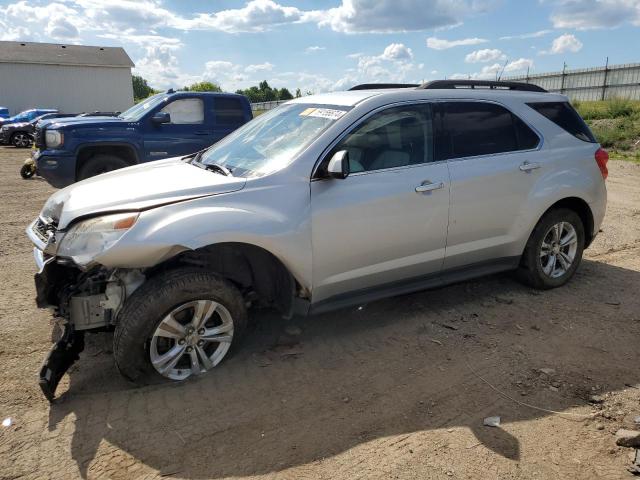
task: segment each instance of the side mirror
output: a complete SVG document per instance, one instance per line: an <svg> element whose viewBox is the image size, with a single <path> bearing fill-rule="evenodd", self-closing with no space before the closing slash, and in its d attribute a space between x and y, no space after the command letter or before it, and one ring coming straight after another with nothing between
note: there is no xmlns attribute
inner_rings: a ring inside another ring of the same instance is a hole
<svg viewBox="0 0 640 480"><path fill-rule="evenodd" d="M151 119L153 123L158 124L163 124L170 123L171 121L170 114L167 112L156 112Z"/></svg>
<svg viewBox="0 0 640 480"><path fill-rule="evenodd" d="M345 149L337 152L333 155L329 161L327 168L327 173L330 178L343 179L347 178L350 172L348 153Z"/></svg>

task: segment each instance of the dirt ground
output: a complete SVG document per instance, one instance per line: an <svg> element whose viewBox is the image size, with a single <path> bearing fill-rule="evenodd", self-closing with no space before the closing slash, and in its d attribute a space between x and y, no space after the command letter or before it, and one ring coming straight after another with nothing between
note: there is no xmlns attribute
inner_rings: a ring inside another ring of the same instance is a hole
<svg viewBox="0 0 640 480"><path fill-rule="evenodd" d="M86 350L59 388L62 398L51 407L38 390L36 374L50 344L49 313L35 308L32 275L36 272L24 227L35 217L52 189L42 180L21 181L17 171L26 152L0 146L0 419L11 418L11 426L0 426L0 479L153 479L157 478L400 479L627 479L633 450L616 447L614 433L620 427L632 428L640 406L640 164L610 162L609 205L605 225L572 282L563 288L543 293L526 288L504 274L297 321L302 333L296 337L282 337L289 323L264 313L252 324L241 350L214 373L184 384L134 388L115 372L109 335L90 335ZM500 428L483 427L483 418L498 415L503 420ZM602 404L588 403L592 395L601 395Z"/></svg>

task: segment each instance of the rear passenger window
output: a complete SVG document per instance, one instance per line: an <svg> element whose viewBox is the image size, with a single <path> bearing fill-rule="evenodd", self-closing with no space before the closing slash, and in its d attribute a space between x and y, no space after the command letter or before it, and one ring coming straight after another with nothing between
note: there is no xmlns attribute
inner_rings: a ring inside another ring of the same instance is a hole
<svg viewBox="0 0 640 480"><path fill-rule="evenodd" d="M242 102L236 98L222 97L214 99L215 122L219 125L223 125L236 126L244 123L244 111Z"/></svg>
<svg viewBox="0 0 640 480"><path fill-rule="evenodd" d="M520 119L503 107L495 104L479 102L451 102L443 104L441 113L442 127L438 140L438 159L447 159L494 154L535 148L539 142L539 137Z"/></svg>
<svg viewBox="0 0 640 480"><path fill-rule="evenodd" d="M596 140L586 124L580 116L568 102L537 102L535 103L528 103L527 105L556 124L566 131L582 141L596 143Z"/></svg>

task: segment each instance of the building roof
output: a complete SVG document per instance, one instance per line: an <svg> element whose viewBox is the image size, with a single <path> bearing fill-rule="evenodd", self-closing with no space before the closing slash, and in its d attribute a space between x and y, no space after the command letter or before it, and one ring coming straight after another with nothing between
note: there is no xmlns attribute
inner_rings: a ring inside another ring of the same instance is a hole
<svg viewBox="0 0 640 480"><path fill-rule="evenodd" d="M16 63L62 65L91 66L124 67L130 68L136 66L122 47L107 47L25 42L0 41L0 63Z"/></svg>

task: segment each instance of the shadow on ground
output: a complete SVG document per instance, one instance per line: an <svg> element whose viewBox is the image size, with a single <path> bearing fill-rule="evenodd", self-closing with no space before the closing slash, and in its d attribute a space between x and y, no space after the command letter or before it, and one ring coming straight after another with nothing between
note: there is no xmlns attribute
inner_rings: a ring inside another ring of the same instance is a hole
<svg viewBox="0 0 640 480"><path fill-rule="evenodd" d="M72 454L83 475L110 459L95 455L103 439L162 473L197 478L264 474L327 458L374 439L425 430L463 426L470 428L481 443L506 459L520 459L520 442L504 429L482 427L484 416L501 415L503 422L518 422L548 414L505 399L479 377L516 399L560 412L585 403L596 384L600 393L640 383L638 336L640 332L640 273L587 260L567 287L547 292L535 292L502 275L382 301L362 307L297 321L303 332L297 345L277 345L286 323L272 315L260 315L248 334L240 351L213 374L183 384L133 388L117 375L105 339L90 340L62 402L50 408L49 429L54 429L68 414L76 415ZM539 368L554 368L552 376L538 372ZM558 391L549 388L552 380Z"/></svg>

